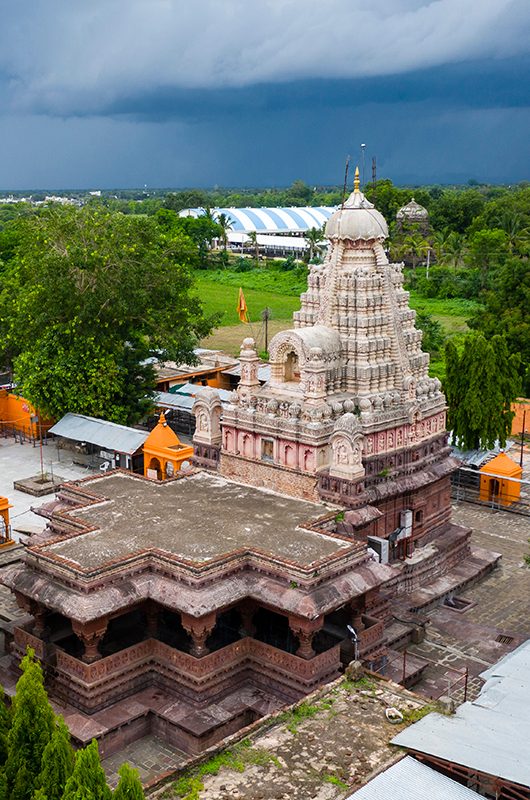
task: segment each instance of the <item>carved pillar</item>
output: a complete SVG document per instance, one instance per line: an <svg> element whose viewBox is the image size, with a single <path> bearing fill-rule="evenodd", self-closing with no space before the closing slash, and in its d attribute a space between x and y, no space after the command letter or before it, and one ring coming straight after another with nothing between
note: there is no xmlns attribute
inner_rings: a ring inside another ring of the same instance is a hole
<svg viewBox="0 0 530 800"><path fill-rule="evenodd" d="M158 634L158 626L159 610L157 606L153 603L147 603L145 608L146 622L146 630L148 638L157 638Z"/></svg>
<svg viewBox="0 0 530 800"><path fill-rule="evenodd" d="M101 658L99 651L99 645L101 640L105 634L109 620L105 617L86 623L81 623L72 619L72 627L74 632L83 643L85 651L81 659L87 663L91 663Z"/></svg>
<svg viewBox="0 0 530 800"><path fill-rule="evenodd" d="M324 621L324 617L319 617L314 620L308 620L297 617L289 616L289 626L294 634L299 640L299 647L295 655L305 659L310 659L315 656L315 652L313 648L313 638L316 632L322 628Z"/></svg>
<svg viewBox="0 0 530 800"><path fill-rule="evenodd" d="M196 618L186 613L182 613L181 618L183 627L191 637L192 643L190 650L190 654L198 658L208 654L209 650L206 646L206 640L215 627L216 621L216 614L213 612L202 617Z"/></svg>

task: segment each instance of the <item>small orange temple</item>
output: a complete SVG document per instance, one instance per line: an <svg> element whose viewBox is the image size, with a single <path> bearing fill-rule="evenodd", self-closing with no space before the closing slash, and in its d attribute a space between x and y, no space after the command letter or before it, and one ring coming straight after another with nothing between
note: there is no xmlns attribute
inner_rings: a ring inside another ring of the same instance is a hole
<svg viewBox="0 0 530 800"><path fill-rule="evenodd" d="M143 446L144 458L144 476L156 480L164 480L172 478L186 463L190 463L193 455L193 447L181 443L180 439L167 422L164 413L161 412L157 426L151 431Z"/></svg>
<svg viewBox="0 0 530 800"><path fill-rule="evenodd" d="M9 520L9 509L13 507L6 497L0 496L0 547L11 545L13 541L11 537L11 528Z"/></svg>
<svg viewBox="0 0 530 800"><path fill-rule="evenodd" d="M522 468L507 455L503 451L480 469L480 500L487 502L497 503L504 506L508 506L520 499Z"/></svg>

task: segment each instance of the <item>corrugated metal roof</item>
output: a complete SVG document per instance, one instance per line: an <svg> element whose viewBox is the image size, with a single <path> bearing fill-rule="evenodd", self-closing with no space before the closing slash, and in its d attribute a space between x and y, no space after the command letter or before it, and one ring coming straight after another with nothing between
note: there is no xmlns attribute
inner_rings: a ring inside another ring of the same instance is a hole
<svg viewBox="0 0 530 800"><path fill-rule="evenodd" d="M424 800L428 798L448 800L476 800L480 796L472 790L412 758L407 756L380 774L348 798L348 800Z"/></svg>
<svg viewBox="0 0 530 800"><path fill-rule="evenodd" d="M525 786L530 786L530 640L481 675L486 681L476 701L462 704L452 717L431 713L393 738L393 743L415 751L420 752Z"/></svg>
<svg viewBox="0 0 530 800"><path fill-rule="evenodd" d="M171 394L186 395L194 397L198 395L207 388L215 388L219 395L221 401L228 401L231 391L213 387L208 387L197 384L190 383L188 382L171 392Z"/></svg>
<svg viewBox="0 0 530 800"><path fill-rule="evenodd" d="M50 433L72 440L80 442L85 442L98 446L103 449L131 455L141 448L149 433L108 421L69 412L50 429Z"/></svg>
<svg viewBox="0 0 530 800"><path fill-rule="evenodd" d="M252 208L219 208L211 209L215 219L222 213L230 220L232 231L248 233L254 231L261 233L275 233L302 232L314 228L321 228L335 211L336 207L288 207L278 208L274 207ZM179 216L191 216L196 218L204 215L204 208L191 208L180 211Z"/></svg>
<svg viewBox="0 0 530 800"><path fill-rule="evenodd" d="M258 380L263 383L270 381L271 372L271 368L269 364L265 364L258 367ZM240 377L241 373L241 364L237 364L239 365L224 371L224 374L230 375L236 377Z"/></svg>

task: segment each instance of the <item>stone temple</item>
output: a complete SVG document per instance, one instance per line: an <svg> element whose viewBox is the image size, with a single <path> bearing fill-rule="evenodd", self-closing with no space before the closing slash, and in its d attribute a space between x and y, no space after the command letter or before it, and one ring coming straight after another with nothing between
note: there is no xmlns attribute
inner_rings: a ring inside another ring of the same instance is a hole
<svg viewBox="0 0 530 800"><path fill-rule="evenodd" d="M360 192L357 176L353 194L328 222L326 232L331 244L324 264L312 267L292 329L276 335L270 344L271 379L262 387L257 379L258 359L252 339L245 339L241 351L241 382L229 405L223 407L215 390L204 390L195 402L194 469L167 480L148 479L118 470L61 486L55 501L39 509L49 525L26 549L24 560L2 569L0 580L13 591L25 615L8 632L11 654L3 660L5 689L12 692L19 658L29 644L43 661L48 688L80 744L96 736L104 754L152 732L186 752L197 753L263 715L297 699L338 675L346 662L358 657L373 669L411 684L427 663L411 656L396 676L395 651L420 631L421 613L492 569L499 557L470 546L471 531L450 523L450 476L456 465L447 446L444 397L438 380L428 377L428 356L423 351L399 265L390 264L385 253L386 221Z"/></svg>

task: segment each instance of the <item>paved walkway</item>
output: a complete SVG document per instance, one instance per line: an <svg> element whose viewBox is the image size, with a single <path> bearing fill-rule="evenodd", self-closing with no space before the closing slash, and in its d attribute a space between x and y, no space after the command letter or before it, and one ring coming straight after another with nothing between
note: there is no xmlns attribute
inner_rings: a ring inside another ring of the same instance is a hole
<svg viewBox="0 0 530 800"><path fill-rule="evenodd" d="M472 543L502 553L501 565L477 585L463 592L463 596L473 604L462 613L442 606L429 613L426 639L422 644L411 646L410 651L434 663L427 670L424 678L414 689L430 696L437 696L448 691L459 702L463 700L464 681L459 678L467 665L470 675L468 696L475 697L481 686L478 674L530 636L530 568L525 565L524 555L530 551L530 525L526 517L460 502L453 507L453 521L473 528Z"/></svg>
<svg viewBox="0 0 530 800"><path fill-rule="evenodd" d="M102 760L102 764L105 770L109 784L114 787L118 781L118 770L123 762L128 762L138 770L141 779L144 784L154 777L174 771L190 757L169 746L162 740L153 736L148 736L126 746L120 752Z"/></svg>
<svg viewBox="0 0 530 800"><path fill-rule="evenodd" d="M20 444L12 438L0 438L0 496L6 496L14 506L10 511L10 518L13 530L13 536L18 540L16 529L17 525L29 525L42 530L45 526L45 520L31 512L31 506L37 506L46 502L55 493L39 498L13 489L13 481L29 477L40 473L41 468L40 455L40 446L29 443ZM71 452L58 449L55 444L50 441L42 450L44 471L71 480L87 476L88 472L86 468L73 464Z"/></svg>

